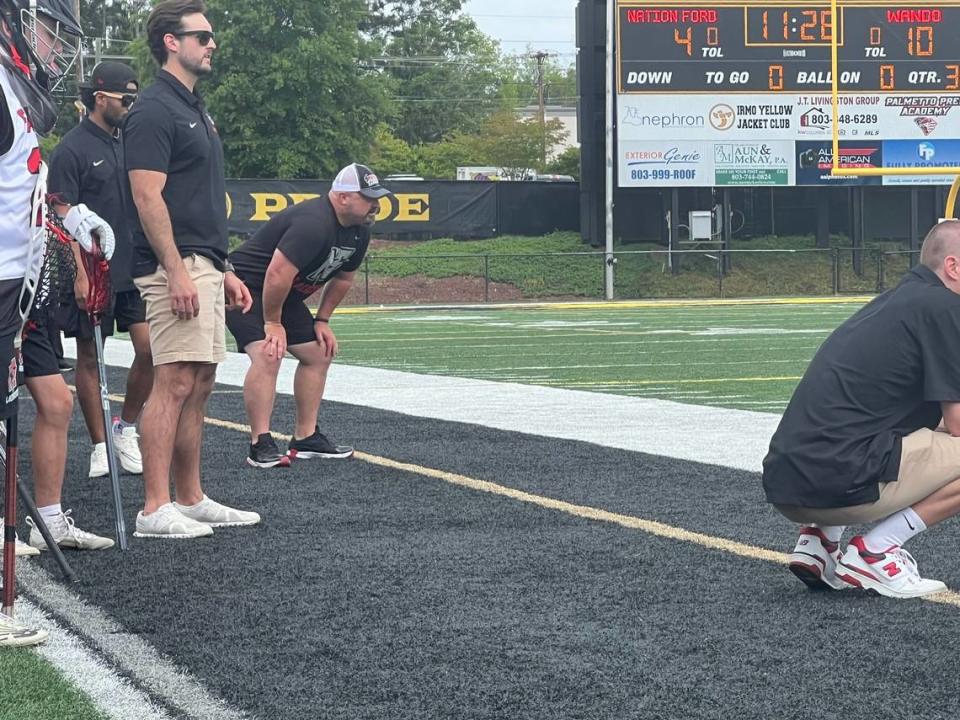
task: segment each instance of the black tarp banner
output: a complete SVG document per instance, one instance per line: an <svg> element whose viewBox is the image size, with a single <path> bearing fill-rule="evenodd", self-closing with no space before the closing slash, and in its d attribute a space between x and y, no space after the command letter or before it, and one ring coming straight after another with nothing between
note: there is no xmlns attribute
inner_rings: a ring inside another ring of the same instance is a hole
<svg viewBox="0 0 960 720"><path fill-rule="evenodd" d="M496 236L498 216L496 187L494 183L439 181L413 181L383 182L394 194L394 198L382 198L375 234L381 237L435 237L484 238ZM326 193L330 187L330 181L300 181L229 179L227 183L229 230L232 234L249 235L272 216L292 205Z"/></svg>

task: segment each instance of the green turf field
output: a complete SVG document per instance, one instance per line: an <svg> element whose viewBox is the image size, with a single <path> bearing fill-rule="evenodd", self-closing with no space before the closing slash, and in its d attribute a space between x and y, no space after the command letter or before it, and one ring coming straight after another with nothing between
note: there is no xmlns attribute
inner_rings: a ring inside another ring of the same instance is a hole
<svg viewBox="0 0 960 720"><path fill-rule="evenodd" d="M97 711L89 699L70 685L52 666L42 659L31 649L0 649L0 718L7 720L99 720L105 717Z"/></svg>
<svg viewBox="0 0 960 720"><path fill-rule="evenodd" d="M336 316L333 326L340 343L339 362L402 371L541 385L744 409L781 411L815 350L832 330L860 307L863 301L792 304L656 305L563 306L520 308L473 307L469 309L345 312Z"/></svg>

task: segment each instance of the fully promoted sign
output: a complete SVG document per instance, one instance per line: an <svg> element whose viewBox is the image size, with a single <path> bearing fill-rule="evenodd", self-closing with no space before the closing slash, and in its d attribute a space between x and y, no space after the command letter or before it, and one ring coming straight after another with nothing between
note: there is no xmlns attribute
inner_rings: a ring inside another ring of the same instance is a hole
<svg viewBox="0 0 960 720"><path fill-rule="evenodd" d="M892 141L941 142L960 135L960 35L953 30L960 21L960 0L948 0L932 6L897 5L869 0L840 0L836 19L827 0L798 3L725 0L705 5L661 1L617 0L617 139L621 164L635 153L663 152L663 164L629 165L619 171L620 186L754 184L794 184L810 177L813 168L798 161L814 141L830 141L833 133L831 42L836 37L839 55L838 134L843 141L858 144ZM755 163L756 170L748 172L730 163L719 145L743 145L736 159ZM765 166L761 149L765 144L775 156L794 159L787 167ZM920 176L883 183L936 183L942 179ZM898 164L913 151L897 151L890 155ZM846 184L875 183L867 178L842 181ZM700 159L675 161L694 152Z"/></svg>
<svg viewBox="0 0 960 720"><path fill-rule="evenodd" d="M495 235L497 218L495 187L488 183L423 182L386 182L394 197L381 198L376 227L379 232L386 235L416 233L478 237L489 237ZM229 230L236 234L250 234L276 214L298 203L323 196L330 190L330 181L227 180Z"/></svg>

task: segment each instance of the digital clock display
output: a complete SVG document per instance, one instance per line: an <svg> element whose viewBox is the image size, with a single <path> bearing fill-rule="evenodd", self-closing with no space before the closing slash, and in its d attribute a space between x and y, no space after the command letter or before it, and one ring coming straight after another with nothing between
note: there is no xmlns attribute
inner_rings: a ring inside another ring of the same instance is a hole
<svg viewBox="0 0 960 720"><path fill-rule="evenodd" d="M839 4L835 18L828 2L797 4L719 2L700 6L626 1L618 8L618 85L620 93L708 92L712 93L829 92L832 84L831 43L836 37L840 72L839 91L851 93L954 92L960 89L960 4L939 3L936 7L884 5L850 0Z"/></svg>
<svg viewBox="0 0 960 720"><path fill-rule="evenodd" d="M829 47L834 34L842 38L842 26L835 22L830 8L812 8L808 6L790 6L786 7L745 7L745 45L763 45L784 46L801 45L805 46L819 44ZM840 13L841 24L844 14Z"/></svg>

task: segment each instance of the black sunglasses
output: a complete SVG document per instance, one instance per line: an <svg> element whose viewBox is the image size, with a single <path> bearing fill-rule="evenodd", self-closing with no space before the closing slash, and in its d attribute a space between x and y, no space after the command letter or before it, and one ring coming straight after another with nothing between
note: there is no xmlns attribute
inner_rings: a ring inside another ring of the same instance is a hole
<svg viewBox="0 0 960 720"><path fill-rule="evenodd" d="M98 93L108 97L120 100L123 107L129 107L137 100L137 95L128 93L121 94L104 91L98 91Z"/></svg>
<svg viewBox="0 0 960 720"><path fill-rule="evenodd" d="M210 42L214 40L215 36L212 31L200 30L190 30L170 34L180 38L187 36L192 36L196 38L201 47L205 47L210 44Z"/></svg>

